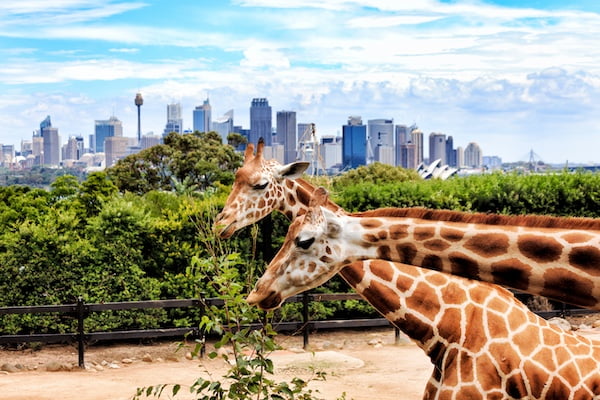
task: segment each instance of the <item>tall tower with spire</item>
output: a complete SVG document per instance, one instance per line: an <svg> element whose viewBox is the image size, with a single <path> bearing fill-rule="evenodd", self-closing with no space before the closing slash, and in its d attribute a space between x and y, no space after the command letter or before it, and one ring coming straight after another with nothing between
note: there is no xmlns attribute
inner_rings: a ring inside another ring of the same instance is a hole
<svg viewBox="0 0 600 400"><path fill-rule="evenodd" d="M137 107L137 127L138 143L140 143L141 139L141 126L140 109L143 104L143 99L141 93L137 92L134 102Z"/></svg>

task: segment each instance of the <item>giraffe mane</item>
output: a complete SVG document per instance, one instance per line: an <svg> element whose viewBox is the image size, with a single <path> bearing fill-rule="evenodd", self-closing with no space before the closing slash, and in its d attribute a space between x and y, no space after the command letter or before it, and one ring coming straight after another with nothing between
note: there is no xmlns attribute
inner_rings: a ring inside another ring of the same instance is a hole
<svg viewBox="0 0 600 400"><path fill-rule="evenodd" d="M532 227L549 228L592 230L600 230L600 219L593 218L573 217L562 217L539 215L507 215L480 213L472 213L449 210L436 210L418 207L413 208L385 208L363 212L351 213L350 216L363 217L397 217L416 218L428 220L433 220L493 225Z"/></svg>

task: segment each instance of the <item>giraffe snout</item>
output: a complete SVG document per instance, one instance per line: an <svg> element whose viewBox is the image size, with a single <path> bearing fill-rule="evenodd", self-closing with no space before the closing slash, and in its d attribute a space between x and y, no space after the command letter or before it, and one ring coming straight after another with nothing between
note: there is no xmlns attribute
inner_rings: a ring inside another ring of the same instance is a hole
<svg viewBox="0 0 600 400"><path fill-rule="evenodd" d="M235 219L228 213L222 212L217 215L213 227L215 233L217 234L219 238L226 239L232 236L235 231Z"/></svg>

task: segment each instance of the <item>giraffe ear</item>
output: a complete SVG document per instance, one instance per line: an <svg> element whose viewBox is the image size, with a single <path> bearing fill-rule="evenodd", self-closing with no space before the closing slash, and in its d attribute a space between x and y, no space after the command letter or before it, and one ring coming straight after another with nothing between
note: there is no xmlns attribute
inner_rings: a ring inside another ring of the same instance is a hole
<svg viewBox="0 0 600 400"><path fill-rule="evenodd" d="M295 162L284 165L279 167L277 171L277 178L281 179L283 178L292 179L296 179L302 176L303 172L309 167L310 163L308 162L303 162Z"/></svg>
<svg viewBox="0 0 600 400"><path fill-rule="evenodd" d="M341 231L341 226L337 215L323 206L320 207L320 208L325 220L326 224L326 233L328 237L334 238L338 237Z"/></svg>

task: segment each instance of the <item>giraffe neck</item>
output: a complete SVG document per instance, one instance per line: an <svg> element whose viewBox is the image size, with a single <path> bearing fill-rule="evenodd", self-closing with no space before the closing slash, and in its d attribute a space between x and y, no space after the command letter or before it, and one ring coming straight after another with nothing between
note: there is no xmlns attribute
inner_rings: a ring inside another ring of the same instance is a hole
<svg viewBox="0 0 600 400"><path fill-rule="evenodd" d="M283 190L279 195L280 198L278 210L285 215L289 220L293 220L297 217L306 213L309 208L311 197L316 187L304 179L299 178L297 179L287 179L282 183ZM328 209L338 214L343 213L343 209L335 203L329 200L325 206Z"/></svg>
<svg viewBox="0 0 600 400"><path fill-rule="evenodd" d="M453 398L486 399L492 398L591 399L600 393L600 374L597 368L600 358L600 343L556 327L534 314L508 291L497 286L420 268L379 260L355 262L343 268L339 273L359 294L373 305L381 314L415 341L426 353L434 365L434 371L426 387L424 399Z"/></svg>
<svg viewBox="0 0 600 400"><path fill-rule="evenodd" d="M530 314L536 321L541 319L532 313L509 292L501 287L458 277L435 271L382 260L355 261L341 269L339 273L351 286L381 314L412 339L425 351L435 365L439 365L444 358L450 344L466 343L468 334L467 327L473 327L473 318L481 318L481 312L489 312L495 315L499 311L494 303L503 304L499 313L505 319L508 312ZM480 308L476 314L468 312L473 305Z"/></svg>
<svg viewBox="0 0 600 400"><path fill-rule="evenodd" d="M532 294L540 295L584 307L600 309L600 252L600 231L470 224L408 218L355 217L346 215L340 217L341 235L335 239L343 255L339 260L341 264L364 259L384 259L446 272L473 279L495 283Z"/></svg>
<svg viewBox="0 0 600 400"><path fill-rule="evenodd" d="M450 333L448 329L440 329L437 325L441 322L435 318L441 310L440 297L442 289L436 288L426 280L427 274L433 272L397 263L380 260L355 261L341 269L339 273L346 282L351 286L382 315L412 339L435 361L439 356L433 352L442 354L445 350L444 346L433 349L433 343L442 343L463 336L457 332ZM438 283L445 283L449 281L444 274L436 273L440 277ZM434 336L451 333L448 337Z"/></svg>

